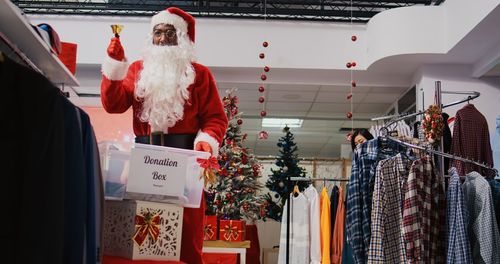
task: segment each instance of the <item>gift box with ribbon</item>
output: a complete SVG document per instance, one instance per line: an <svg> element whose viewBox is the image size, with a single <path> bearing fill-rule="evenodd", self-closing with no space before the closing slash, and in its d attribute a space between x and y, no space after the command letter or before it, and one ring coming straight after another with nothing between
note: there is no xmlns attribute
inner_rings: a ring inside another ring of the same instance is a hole
<svg viewBox="0 0 500 264"><path fill-rule="evenodd" d="M208 241L217 240L217 217L214 215L205 215L204 226L204 240L210 240Z"/></svg>
<svg viewBox="0 0 500 264"><path fill-rule="evenodd" d="M245 240L245 229L246 225L245 221L241 220L220 220L219 227L219 239L225 241L241 241Z"/></svg>
<svg viewBox="0 0 500 264"><path fill-rule="evenodd" d="M105 203L105 210L103 226L104 254L110 256L117 256L135 260L179 260L181 247L183 207L171 204L130 200L116 201L107 200Z"/></svg>

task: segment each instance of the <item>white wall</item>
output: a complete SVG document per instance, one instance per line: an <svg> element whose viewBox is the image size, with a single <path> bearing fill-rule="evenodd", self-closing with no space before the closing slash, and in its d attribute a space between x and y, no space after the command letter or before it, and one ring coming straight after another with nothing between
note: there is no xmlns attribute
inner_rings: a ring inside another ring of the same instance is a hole
<svg viewBox="0 0 500 264"><path fill-rule="evenodd" d="M472 77L473 66L469 65L426 65L420 69L415 79L417 87L417 110L427 109L430 104L433 104L434 98L435 82L440 80L442 91L476 91L481 93L480 97L470 102L485 116L488 123L489 130L491 135L495 130L495 122L496 116L500 115L500 79L479 79ZM442 102L445 104L457 101L467 97L463 95L454 95L442 94ZM450 117L455 116L456 112L466 104L461 104L444 109L444 112L448 113Z"/></svg>
<svg viewBox="0 0 500 264"><path fill-rule="evenodd" d="M345 69L346 62L356 59L359 67L363 68L365 45L364 31L365 25L358 25L350 26L343 24L312 22L267 21L255 20L196 18L196 44L199 61L207 66L218 67L263 67L263 61L276 68L335 69ZM125 48L126 56L131 60L138 59L146 37L149 32L149 18L77 16L66 16L30 15L32 24L43 23L50 23L58 33L62 41L78 43L77 63L88 64L100 64L104 57L109 40L112 36L110 24L123 24L124 28L121 35L121 39ZM258 54L264 51L268 57L264 60L260 60ZM353 43L350 39L353 32L358 36L358 41ZM268 41L270 45L265 50L262 46L263 41Z"/></svg>
<svg viewBox="0 0 500 264"><path fill-rule="evenodd" d="M498 1L484 0L449 0L438 6L418 6L398 8L382 12L373 17L367 25L353 25L338 23L229 19L197 18L196 43L200 62L210 67L262 67L264 62L258 58L258 54L264 51L268 56L264 61L275 68L296 69L329 69L346 70L346 62L355 60L357 64L356 70L365 70L376 61L398 55L417 54L443 54L451 49L499 5ZM150 28L150 18L139 17L119 17L30 15L31 22L35 24L43 22L51 24L59 34L62 41L79 43L77 63L90 64L100 64L105 55L106 48L112 35L110 24L123 24L122 41L125 47L126 53L130 60L137 59ZM267 41L271 44L266 50L262 46L262 41ZM349 39L353 34L359 37L355 43Z"/></svg>

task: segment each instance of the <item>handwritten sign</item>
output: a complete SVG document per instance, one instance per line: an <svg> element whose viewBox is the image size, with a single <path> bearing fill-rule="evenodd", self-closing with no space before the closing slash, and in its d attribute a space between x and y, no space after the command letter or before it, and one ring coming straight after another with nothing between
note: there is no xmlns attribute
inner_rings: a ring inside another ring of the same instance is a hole
<svg viewBox="0 0 500 264"><path fill-rule="evenodd" d="M188 156L171 151L167 148L158 148L134 147L131 152L130 171L126 189L127 192L136 193L150 194L171 196L175 196L179 197L184 195L184 188L186 183L186 179Z"/></svg>

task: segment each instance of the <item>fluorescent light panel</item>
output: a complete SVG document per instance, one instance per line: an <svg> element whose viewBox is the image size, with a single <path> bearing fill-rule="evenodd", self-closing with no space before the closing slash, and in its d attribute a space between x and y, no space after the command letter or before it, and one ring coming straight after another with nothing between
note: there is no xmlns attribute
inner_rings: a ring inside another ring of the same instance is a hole
<svg viewBox="0 0 500 264"><path fill-rule="evenodd" d="M283 127L287 126L293 128L302 127L303 119L280 118L263 118L262 121L262 127Z"/></svg>

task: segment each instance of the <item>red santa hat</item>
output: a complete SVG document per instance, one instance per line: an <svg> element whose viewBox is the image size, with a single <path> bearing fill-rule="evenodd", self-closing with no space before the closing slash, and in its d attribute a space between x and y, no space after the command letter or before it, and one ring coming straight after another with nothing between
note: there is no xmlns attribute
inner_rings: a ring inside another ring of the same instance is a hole
<svg viewBox="0 0 500 264"><path fill-rule="evenodd" d="M174 7L170 7L160 12L152 17L151 24L151 30L153 30L156 25L161 24L169 24L174 26L177 30L186 33L194 44L195 40L195 20L193 16L182 10L178 8Z"/></svg>

